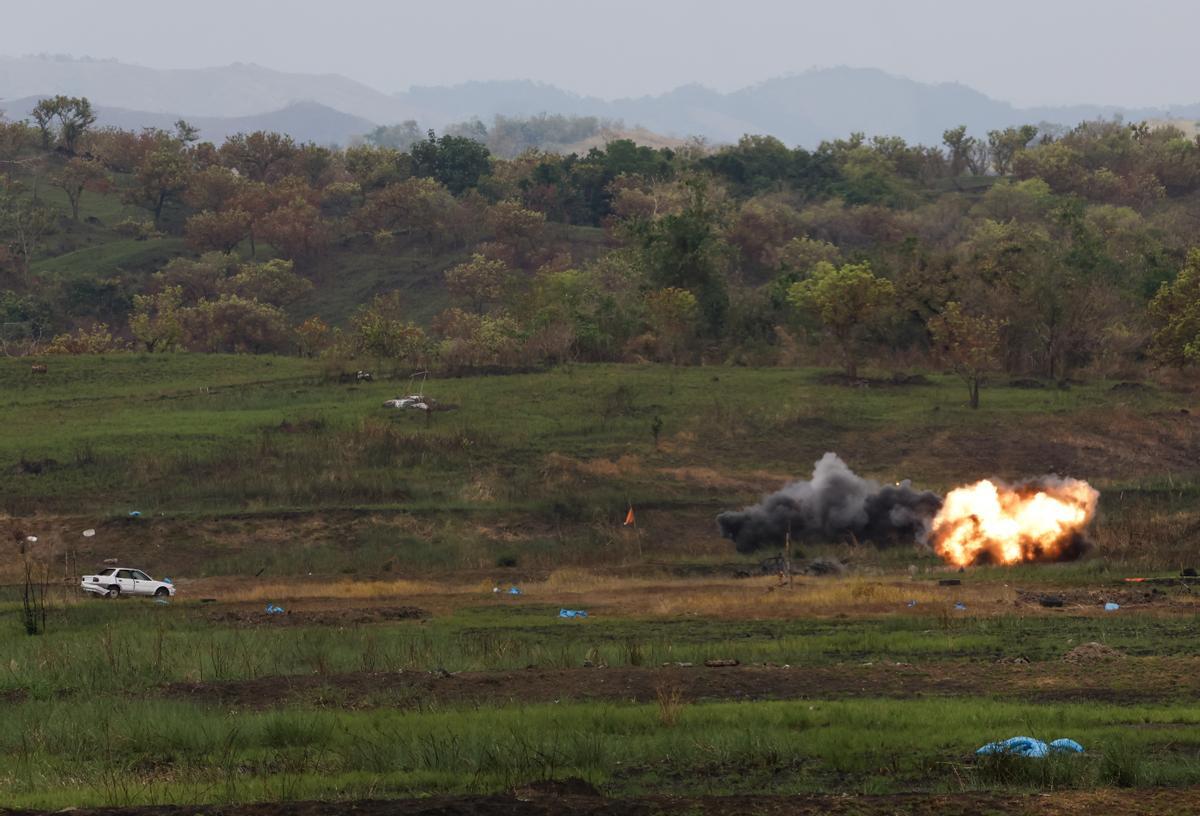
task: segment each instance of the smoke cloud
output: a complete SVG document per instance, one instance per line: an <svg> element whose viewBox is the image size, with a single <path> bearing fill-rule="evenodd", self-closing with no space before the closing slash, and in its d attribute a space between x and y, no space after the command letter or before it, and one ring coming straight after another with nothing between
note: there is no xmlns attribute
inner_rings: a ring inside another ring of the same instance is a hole
<svg viewBox="0 0 1200 816"><path fill-rule="evenodd" d="M852 535L860 542L871 542L879 546L926 541L932 521L942 505L942 498L933 492L914 490L907 480L896 485L882 485L857 475L835 454L829 451L816 463L811 480L793 482L754 505L741 510L721 513L716 519L722 535L732 540L739 552L748 553L764 548L782 546L788 533L796 540L836 540Z"/></svg>

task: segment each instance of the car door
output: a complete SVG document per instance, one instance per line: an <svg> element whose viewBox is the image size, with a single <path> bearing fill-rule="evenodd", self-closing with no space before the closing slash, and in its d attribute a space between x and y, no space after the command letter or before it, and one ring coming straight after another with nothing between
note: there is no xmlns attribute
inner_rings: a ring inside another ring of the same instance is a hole
<svg viewBox="0 0 1200 816"><path fill-rule="evenodd" d="M143 572L133 569L132 574L135 585L134 594L141 595L153 595L153 580Z"/></svg>
<svg viewBox="0 0 1200 816"><path fill-rule="evenodd" d="M136 580L133 576L133 570L123 569L117 571L115 578L118 586L122 594L132 595L136 593Z"/></svg>

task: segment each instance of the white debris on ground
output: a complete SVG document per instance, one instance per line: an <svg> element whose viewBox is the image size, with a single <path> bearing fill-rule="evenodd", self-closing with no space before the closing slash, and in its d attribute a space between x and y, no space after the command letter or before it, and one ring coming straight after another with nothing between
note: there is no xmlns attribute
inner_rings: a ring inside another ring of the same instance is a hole
<svg viewBox="0 0 1200 816"><path fill-rule="evenodd" d="M434 401L421 395L411 395L386 401L383 403L384 407L399 409L410 409L424 411L428 411L432 408Z"/></svg>

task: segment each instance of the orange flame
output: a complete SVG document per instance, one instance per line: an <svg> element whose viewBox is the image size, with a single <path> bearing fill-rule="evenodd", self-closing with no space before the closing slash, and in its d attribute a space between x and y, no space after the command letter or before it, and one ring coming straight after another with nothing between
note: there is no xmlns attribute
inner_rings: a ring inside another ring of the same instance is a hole
<svg viewBox="0 0 1200 816"><path fill-rule="evenodd" d="M986 480L952 490L945 498L943 505L933 522L931 538L935 550L944 560L959 566L983 563L1017 564L1022 562L1063 560L1077 556L1084 544L1083 533L1094 516L1099 493L1084 481L1069 479L1048 479L1027 485L1009 486Z"/></svg>

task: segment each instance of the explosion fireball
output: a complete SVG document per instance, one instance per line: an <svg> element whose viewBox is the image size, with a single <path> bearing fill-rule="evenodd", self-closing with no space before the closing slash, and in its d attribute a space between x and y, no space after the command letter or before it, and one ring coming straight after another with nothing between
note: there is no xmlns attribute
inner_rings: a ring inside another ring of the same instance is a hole
<svg viewBox="0 0 1200 816"><path fill-rule="evenodd" d="M1049 477L1013 486L987 480L953 490L945 496L942 506L932 522L930 539L937 554L945 560L959 566L990 563L1009 565L1031 561L1065 561L1079 557L1089 546L1085 532L1095 513L1099 493L1084 481Z"/></svg>

